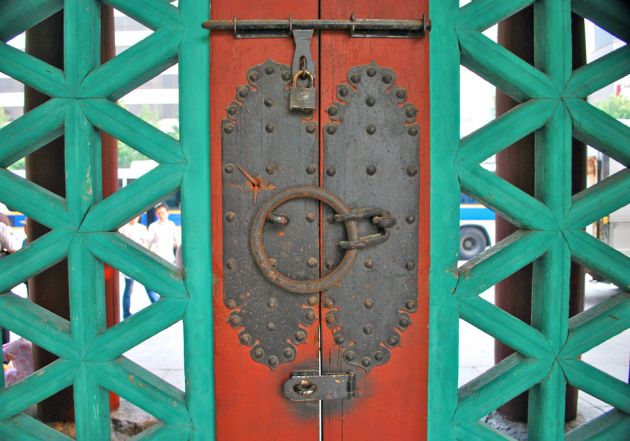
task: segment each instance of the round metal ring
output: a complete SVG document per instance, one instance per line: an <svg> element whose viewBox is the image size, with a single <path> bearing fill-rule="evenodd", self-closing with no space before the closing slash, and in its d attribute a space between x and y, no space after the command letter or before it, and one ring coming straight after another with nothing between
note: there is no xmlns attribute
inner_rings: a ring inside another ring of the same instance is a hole
<svg viewBox="0 0 630 441"><path fill-rule="evenodd" d="M347 250L338 266L328 274L320 278L312 280L299 280L293 279L277 270L272 264L266 253L263 242L263 230L268 217L279 206L293 199L310 198L318 200L328 205L338 214L346 214L350 212L350 208L339 198L332 193L322 188L313 186L294 186L278 192L263 203L254 216L250 231L249 240L250 250L255 261L264 276L271 282L287 291L300 294L320 292L339 285L344 277L350 270L357 256L358 250L354 249ZM344 222L349 241L357 241L360 237L357 221L351 220Z"/></svg>

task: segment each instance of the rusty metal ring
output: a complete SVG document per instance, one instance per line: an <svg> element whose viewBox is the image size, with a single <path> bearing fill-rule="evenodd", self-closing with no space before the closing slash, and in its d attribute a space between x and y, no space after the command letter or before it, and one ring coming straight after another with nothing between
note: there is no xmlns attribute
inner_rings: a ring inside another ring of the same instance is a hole
<svg viewBox="0 0 630 441"><path fill-rule="evenodd" d="M313 186L294 186L281 191L272 196L262 204L254 216L250 231L249 240L250 250L255 261L264 276L271 282L287 291L300 294L321 292L340 284L343 278L350 270L357 256L358 250L354 249L347 250L338 266L325 276L314 280L295 280L275 269L266 253L263 242L263 230L268 217L279 206L293 199L308 198L316 199L328 205L338 214L347 214L352 210L338 197L332 193L322 188ZM344 222L349 242L359 240L360 236L357 222L353 220Z"/></svg>

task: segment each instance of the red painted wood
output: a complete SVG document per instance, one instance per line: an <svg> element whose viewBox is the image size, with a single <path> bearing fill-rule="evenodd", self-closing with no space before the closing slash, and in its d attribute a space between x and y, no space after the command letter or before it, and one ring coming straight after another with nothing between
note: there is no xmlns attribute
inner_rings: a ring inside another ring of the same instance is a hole
<svg viewBox="0 0 630 441"><path fill-rule="evenodd" d="M212 202L215 333L217 424L218 439L226 441L317 441L319 437L319 409L317 404L297 404L289 402L282 396L281 387L292 371L298 369L316 369L318 365L317 324L309 327L307 343L299 345L296 360L290 364L284 364L273 371L251 359L248 347L238 344L238 331L228 325L227 319L229 312L223 303L222 221L221 154L221 120L226 117L225 107L235 99L236 87L247 83L246 73L251 66L262 63L269 59L286 64L292 64L294 44L291 38L271 39L235 39L231 33L217 33L211 35L211 120ZM314 18L318 16L317 1L260 0L255 2L247 0L216 0L212 2L213 19L259 18ZM318 49L315 41L312 50L316 58Z"/></svg>
<svg viewBox="0 0 630 441"><path fill-rule="evenodd" d="M366 376L362 376L358 383L360 398L341 402L325 402L323 417L323 439L327 441L355 441L377 440L416 441L426 439L428 319L429 219L429 112L428 39L372 39L351 38L344 32L324 32L320 39L321 74L320 78L321 96L320 116L322 128L330 121L325 109L336 100L336 85L347 81L346 74L351 67L374 61L380 65L394 69L397 76L397 84L407 89L410 102L419 108L418 121L421 127L420 168L420 182L421 194L418 218L420 235L418 255L419 287L418 312L412 315L413 325L402 335L402 345L392 351L392 358L387 364L374 369ZM358 18L384 18L417 19L428 10L428 0L321 0L321 17L325 19L347 19L354 12ZM338 346L334 345L331 331L322 323L322 353L324 369L338 370L335 360L339 360Z"/></svg>

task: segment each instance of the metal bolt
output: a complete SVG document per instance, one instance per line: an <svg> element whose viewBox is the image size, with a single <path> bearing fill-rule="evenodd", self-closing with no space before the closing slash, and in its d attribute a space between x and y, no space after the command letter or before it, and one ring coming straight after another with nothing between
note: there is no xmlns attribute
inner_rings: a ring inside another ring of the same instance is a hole
<svg viewBox="0 0 630 441"><path fill-rule="evenodd" d="M405 305L406 309L411 311L415 310L417 306L416 301L412 300L408 300Z"/></svg>
<svg viewBox="0 0 630 441"><path fill-rule="evenodd" d="M336 106L332 105L327 110L330 116L334 116L337 115L338 111L338 108Z"/></svg>
<svg viewBox="0 0 630 441"><path fill-rule="evenodd" d="M269 75L273 74L275 71L274 67L272 66L267 66L265 69L265 73Z"/></svg>
<svg viewBox="0 0 630 441"><path fill-rule="evenodd" d="M404 89L398 89L396 92L396 97L400 99L404 99L406 97L406 93Z"/></svg>
<svg viewBox="0 0 630 441"><path fill-rule="evenodd" d="M317 318L317 316L313 310L309 310L307 313L306 317L309 322L314 322Z"/></svg>
<svg viewBox="0 0 630 441"><path fill-rule="evenodd" d="M416 110L412 107L407 107L406 112L405 112L407 117L411 118L415 116L416 114Z"/></svg>
<svg viewBox="0 0 630 441"><path fill-rule="evenodd" d="M287 81L291 79L291 74L289 72L285 71L283 73L282 71L281 78L285 81Z"/></svg>
<svg viewBox="0 0 630 441"><path fill-rule="evenodd" d="M335 267L335 261L332 259L327 259L325 263L326 268L330 270L331 269Z"/></svg>
<svg viewBox="0 0 630 441"><path fill-rule="evenodd" d="M398 345L399 341L399 338L396 336L392 336L388 338L387 343L390 346L394 346Z"/></svg>
<svg viewBox="0 0 630 441"><path fill-rule="evenodd" d="M416 136L418 133L418 128L414 126L413 126L408 129L408 134L412 136Z"/></svg>
<svg viewBox="0 0 630 441"><path fill-rule="evenodd" d="M267 326L266 326L269 331L272 331L276 329L276 324L272 321L271 321L267 323Z"/></svg>
<svg viewBox="0 0 630 441"><path fill-rule="evenodd" d="M363 328L363 332L367 335L368 335L372 334L373 330L373 327L370 325L365 325Z"/></svg>
<svg viewBox="0 0 630 441"><path fill-rule="evenodd" d="M415 222L415 216L411 215L407 215L405 219L408 224L411 224Z"/></svg>
<svg viewBox="0 0 630 441"><path fill-rule="evenodd" d="M273 309L277 308L278 304L278 300L276 298L272 297L270 298L269 298L267 302L267 306L271 309Z"/></svg>
<svg viewBox="0 0 630 441"><path fill-rule="evenodd" d="M247 345L251 344L252 340L252 336L251 335L247 333L243 333L240 337L240 340L242 344Z"/></svg>
<svg viewBox="0 0 630 441"><path fill-rule="evenodd" d="M326 323L330 324L331 325L335 323L336 319L335 315L332 313L330 313L326 315Z"/></svg>
<svg viewBox="0 0 630 441"><path fill-rule="evenodd" d="M234 259L228 259L226 263L226 265L227 269L232 270L236 268L237 264L236 260Z"/></svg>
<svg viewBox="0 0 630 441"><path fill-rule="evenodd" d="M335 167L332 166L327 168L326 172L328 176L334 176L336 172L336 171Z"/></svg>
<svg viewBox="0 0 630 441"><path fill-rule="evenodd" d="M233 164L226 164L224 170L227 174L231 174L233 173L235 168Z"/></svg>
<svg viewBox="0 0 630 441"><path fill-rule="evenodd" d="M375 98L371 96L368 96L365 101L367 106L371 107L375 105Z"/></svg>
<svg viewBox="0 0 630 441"><path fill-rule="evenodd" d="M237 303L235 299L234 299L231 298L226 301L226 305L229 309L233 309L237 307Z"/></svg>
<svg viewBox="0 0 630 441"><path fill-rule="evenodd" d="M405 268L408 270L413 270L415 267L415 262L412 260L410 260L405 263Z"/></svg>
<svg viewBox="0 0 630 441"><path fill-rule="evenodd" d="M259 75L258 72L255 71L250 73L249 78L250 80L255 82L256 81L259 79Z"/></svg>
<svg viewBox="0 0 630 441"><path fill-rule="evenodd" d="M355 84L360 82L361 78L360 74L358 73L353 73L350 78L351 82L355 83Z"/></svg>
<svg viewBox="0 0 630 441"><path fill-rule="evenodd" d="M377 73L375 68L371 67L367 69L367 75L370 77L374 77L376 74Z"/></svg>
<svg viewBox="0 0 630 441"><path fill-rule="evenodd" d="M228 213L227 211L226 218L225 216L227 222L233 222L236 218L236 213L231 211L229 211Z"/></svg>
<svg viewBox="0 0 630 441"><path fill-rule="evenodd" d="M375 303L373 299L369 298L364 301L364 307L368 309L371 309L374 305Z"/></svg>
<svg viewBox="0 0 630 441"><path fill-rule="evenodd" d="M315 221L317 217L315 213L311 212L308 212L305 217L308 222L313 222Z"/></svg>
<svg viewBox="0 0 630 441"><path fill-rule="evenodd" d="M255 358L260 358L264 356L264 350L260 347L255 347L252 352Z"/></svg>
<svg viewBox="0 0 630 441"><path fill-rule="evenodd" d="M384 83L389 84L393 79L392 75L388 73L387 73L383 75L382 79Z"/></svg>
<svg viewBox="0 0 630 441"><path fill-rule="evenodd" d="M369 367L371 364L372 363L370 358L368 357L364 357L361 362L361 364L365 367Z"/></svg>
<svg viewBox="0 0 630 441"><path fill-rule="evenodd" d="M268 133L272 133L274 130L274 126L271 124L267 124L265 127L266 132Z"/></svg>
<svg viewBox="0 0 630 441"><path fill-rule="evenodd" d="M267 173L271 175L274 174L277 168L278 167L274 164L270 164L272 165L268 165L266 168Z"/></svg>
<svg viewBox="0 0 630 441"><path fill-rule="evenodd" d="M337 126L333 124L329 125L328 125L326 129L327 133L331 135L335 133L337 130Z"/></svg>
<svg viewBox="0 0 630 441"><path fill-rule="evenodd" d="M373 260L370 258L369 258L364 261L364 266L369 269L373 268Z"/></svg>
<svg viewBox="0 0 630 441"><path fill-rule="evenodd" d="M340 96L345 97L348 95L349 91L349 90L346 86L342 86L339 88L339 92L338 92Z"/></svg>
<svg viewBox="0 0 630 441"><path fill-rule="evenodd" d="M275 356L269 356L267 360L268 364L273 367L278 365L279 361L277 357Z"/></svg>
<svg viewBox="0 0 630 441"><path fill-rule="evenodd" d="M344 353L344 357L346 361L351 361L355 359L356 358L356 354L352 351L348 351Z"/></svg>
<svg viewBox="0 0 630 441"><path fill-rule="evenodd" d="M306 333L305 332L300 330L295 333L295 340L299 342L303 342L304 341L306 337Z"/></svg>
<svg viewBox="0 0 630 441"><path fill-rule="evenodd" d="M367 133L371 135L375 133L376 131L376 127L373 125L368 125L368 127L366 129Z"/></svg>
<svg viewBox="0 0 630 441"><path fill-rule="evenodd" d="M334 339L335 343L340 345L344 343L346 340L345 336L343 334L337 333L334 337Z"/></svg>
<svg viewBox="0 0 630 441"><path fill-rule="evenodd" d="M326 297L324 301L324 306L329 309L333 307L334 306L334 302L330 297Z"/></svg>
<svg viewBox="0 0 630 441"><path fill-rule="evenodd" d="M268 107L272 107L273 105L273 100L270 98L266 98L264 101L265 106Z"/></svg>
<svg viewBox="0 0 630 441"><path fill-rule="evenodd" d="M366 173L370 176L374 175L376 172L376 166L372 165L370 165L366 167Z"/></svg>
<svg viewBox="0 0 630 441"><path fill-rule="evenodd" d="M238 110L237 106L233 105L232 105L228 107L227 112L230 115L235 115L238 111Z"/></svg>
<svg viewBox="0 0 630 441"><path fill-rule="evenodd" d="M235 327L237 327L241 325L242 321L242 319L238 314L234 313L230 315L229 320L230 324Z"/></svg>
<svg viewBox="0 0 630 441"><path fill-rule="evenodd" d="M314 164L309 164L306 169L306 172L309 174L314 174L317 170L317 166Z"/></svg>
<svg viewBox="0 0 630 441"><path fill-rule="evenodd" d="M377 361L382 361L384 359L384 355L383 352L379 351L378 351L374 353L374 359Z"/></svg>
<svg viewBox="0 0 630 441"><path fill-rule="evenodd" d="M314 306L318 304L319 303L319 299L317 295L313 295L308 297L307 302L310 306Z"/></svg>
<svg viewBox="0 0 630 441"><path fill-rule="evenodd" d="M310 123L306 125L306 129L307 133L311 133L311 134L315 132L317 127L318 126L314 123Z"/></svg>
<svg viewBox="0 0 630 441"><path fill-rule="evenodd" d="M399 321L399 325L403 328L404 328L408 327L411 323L409 319L405 317L402 317Z"/></svg>
<svg viewBox="0 0 630 441"><path fill-rule="evenodd" d="M307 260L307 265L310 267L316 267L318 264L318 259L314 257L309 257Z"/></svg>
<svg viewBox="0 0 630 441"><path fill-rule="evenodd" d="M234 128L235 127L231 124L226 124L224 127L224 132L228 134L231 134L233 132Z"/></svg>
<svg viewBox="0 0 630 441"><path fill-rule="evenodd" d="M294 357L295 353L293 349L293 348L288 347L283 350L283 356L287 359L291 359Z"/></svg>
<svg viewBox="0 0 630 441"><path fill-rule="evenodd" d="M411 177L412 177L416 175L418 171L416 167L414 166L408 166L406 170L406 173Z"/></svg>
<svg viewBox="0 0 630 441"><path fill-rule="evenodd" d="M239 97L244 98L249 94L249 88L247 87L239 87L238 89L238 93Z"/></svg>

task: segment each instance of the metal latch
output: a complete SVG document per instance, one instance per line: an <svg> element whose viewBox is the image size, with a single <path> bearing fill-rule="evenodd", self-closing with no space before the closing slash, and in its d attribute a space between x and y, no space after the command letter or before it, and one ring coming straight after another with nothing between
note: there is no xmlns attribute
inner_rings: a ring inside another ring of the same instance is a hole
<svg viewBox="0 0 630 441"><path fill-rule="evenodd" d="M431 30L431 22L425 13L420 20L376 19L358 19L352 14L351 18L347 20L314 19L306 20L278 20L274 19L266 20L261 19L253 20L239 20L235 17L231 20L209 20L203 23L203 27L212 31L233 31L236 38L266 38L287 37L292 35L295 29L308 29L318 31L328 30L333 31L349 31L351 37L374 38L420 38L427 32Z"/></svg>
<svg viewBox="0 0 630 441"><path fill-rule="evenodd" d="M295 371L291 374L291 378L284 383L283 388L284 397L292 401L313 401L326 400L351 399L355 397L356 386L355 373L336 373L320 374L316 371Z"/></svg>

